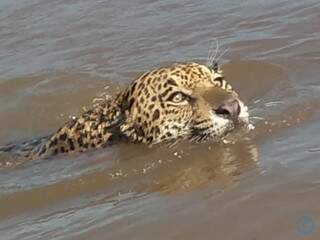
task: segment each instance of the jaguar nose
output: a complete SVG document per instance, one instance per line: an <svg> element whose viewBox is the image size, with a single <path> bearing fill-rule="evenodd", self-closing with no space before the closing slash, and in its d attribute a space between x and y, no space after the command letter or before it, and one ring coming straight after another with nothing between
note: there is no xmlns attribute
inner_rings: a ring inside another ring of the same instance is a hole
<svg viewBox="0 0 320 240"><path fill-rule="evenodd" d="M231 98L226 100L216 109L215 110L216 114L221 115L222 115L227 118L233 119L237 119L240 113L240 106L238 100L234 98Z"/></svg>

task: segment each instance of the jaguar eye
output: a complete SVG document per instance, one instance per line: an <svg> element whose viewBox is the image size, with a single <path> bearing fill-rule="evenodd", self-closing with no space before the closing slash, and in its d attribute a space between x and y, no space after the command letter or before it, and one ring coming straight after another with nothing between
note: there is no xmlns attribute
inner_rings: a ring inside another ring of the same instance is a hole
<svg viewBox="0 0 320 240"><path fill-rule="evenodd" d="M181 92L175 92L177 93L173 93L168 99L170 101L176 103L180 103L188 99L188 96L185 94Z"/></svg>
<svg viewBox="0 0 320 240"><path fill-rule="evenodd" d="M178 93L174 95L172 99L172 101L178 103L183 101L184 99L184 97L182 93Z"/></svg>

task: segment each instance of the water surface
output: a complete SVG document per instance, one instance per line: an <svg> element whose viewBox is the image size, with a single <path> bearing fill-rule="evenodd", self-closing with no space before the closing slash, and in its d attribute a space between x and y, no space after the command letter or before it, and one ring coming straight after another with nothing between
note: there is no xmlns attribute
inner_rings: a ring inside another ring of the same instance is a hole
<svg viewBox="0 0 320 240"><path fill-rule="evenodd" d="M186 0L167 1L135 0L126 1L44 0L5 0L0 2L0 144L34 138L52 133L71 117L91 106L93 99L112 95L144 71L172 62L194 60L205 63L210 45L218 38L221 50L229 48L228 52L220 59L226 76L249 106L257 129L247 134L235 133L228 144L196 144L182 143L170 148L162 144L152 147L120 144L111 148L79 155L26 163L15 166L3 167L0 171L0 223L1 239L93 239L245 239L319 239L320 231L319 125L320 89L320 3L315 0L297 1L279 0L251 0L234 2L205 0L196 1ZM304 232L298 223L304 216L311 218L315 228Z"/></svg>

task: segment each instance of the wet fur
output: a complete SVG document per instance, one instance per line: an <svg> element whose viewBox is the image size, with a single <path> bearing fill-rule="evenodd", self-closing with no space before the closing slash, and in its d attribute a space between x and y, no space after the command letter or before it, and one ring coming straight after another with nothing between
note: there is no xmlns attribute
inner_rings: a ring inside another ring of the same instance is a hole
<svg viewBox="0 0 320 240"><path fill-rule="evenodd" d="M220 88L224 90L227 95L237 96L230 85L224 78L214 58L210 58L210 66L193 63L182 63L160 68L147 72L132 82L130 86L111 99L98 104L78 118L72 119L56 132L34 147L23 151L24 156L33 159L44 158L49 156L74 152L82 152L92 149L105 147L120 141L151 144L179 138L199 139L204 140L210 137L219 138L227 132L226 126L216 123L223 120L215 118L208 103L202 99L202 89ZM173 103L170 97L180 91L189 95L188 103Z"/></svg>

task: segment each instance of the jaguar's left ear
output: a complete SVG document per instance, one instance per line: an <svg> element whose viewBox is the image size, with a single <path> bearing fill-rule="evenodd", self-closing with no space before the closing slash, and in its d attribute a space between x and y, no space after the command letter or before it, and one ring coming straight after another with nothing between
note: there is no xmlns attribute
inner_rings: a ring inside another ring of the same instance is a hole
<svg viewBox="0 0 320 240"><path fill-rule="evenodd" d="M130 103L129 95L129 91L126 89L118 94L118 95L104 106L102 107L103 109L103 113L107 127L112 126L119 125L126 120L127 113L130 109L132 103Z"/></svg>
<svg viewBox="0 0 320 240"><path fill-rule="evenodd" d="M132 95L129 99L128 103L126 104L129 104L123 108L126 109L125 114L126 117L123 120L119 125L119 127L121 134L125 136L133 142L144 142L146 138L145 139L146 134L140 122L136 120L136 117L133 111L132 112L132 107L135 103L136 100Z"/></svg>
<svg viewBox="0 0 320 240"><path fill-rule="evenodd" d="M119 126L121 134L122 134L132 141L133 142L143 142L145 138L145 133L141 124L142 123L137 122L135 116L131 111L131 107L129 108L128 107L126 114L126 118L121 122ZM131 106L134 102L131 102Z"/></svg>

